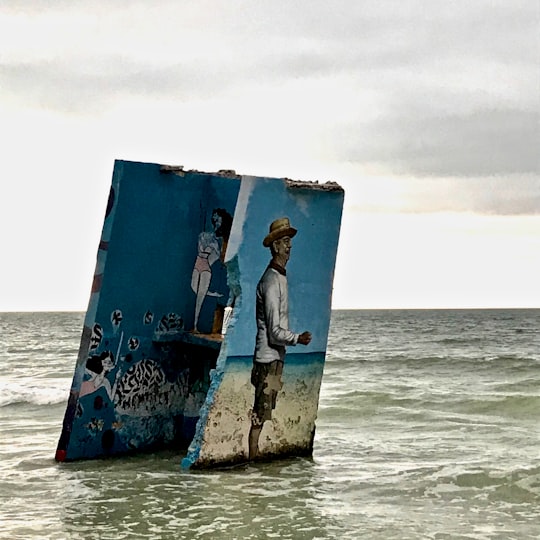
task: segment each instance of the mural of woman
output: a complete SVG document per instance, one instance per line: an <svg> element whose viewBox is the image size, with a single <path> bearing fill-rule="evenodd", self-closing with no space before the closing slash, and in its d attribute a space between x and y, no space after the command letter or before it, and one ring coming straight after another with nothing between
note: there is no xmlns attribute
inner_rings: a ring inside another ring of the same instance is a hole
<svg viewBox="0 0 540 540"><path fill-rule="evenodd" d="M110 382L106 377L116 366L113 353L110 351L105 351L98 355L94 355L89 357L86 363L85 370L86 374L91 378L82 382L79 394L80 397L93 393L103 387L107 393L110 400L113 401L120 372L118 371L112 387Z"/></svg>
<svg viewBox="0 0 540 540"><path fill-rule="evenodd" d="M206 296L220 297L224 296L217 292L209 291L210 284L212 276L212 265L218 260L223 258L224 252L229 236L232 223L232 218L230 214L223 209L219 208L213 210L211 222L214 230L210 232L204 231L199 234L198 241L198 252L193 269L191 283L191 288L196 295L194 325L194 332L199 333L198 325L201 308ZM223 240L220 244L220 238Z"/></svg>

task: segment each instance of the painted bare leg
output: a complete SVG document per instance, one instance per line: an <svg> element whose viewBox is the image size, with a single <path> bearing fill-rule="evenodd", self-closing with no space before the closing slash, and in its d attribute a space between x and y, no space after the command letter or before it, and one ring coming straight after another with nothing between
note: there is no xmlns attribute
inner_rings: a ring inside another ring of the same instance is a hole
<svg viewBox="0 0 540 540"><path fill-rule="evenodd" d="M262 426L256 426L252 425L250 430L249 437L249 460L253 460L257 458L259 454L258 443L260 435L262 430Z"/></svg>

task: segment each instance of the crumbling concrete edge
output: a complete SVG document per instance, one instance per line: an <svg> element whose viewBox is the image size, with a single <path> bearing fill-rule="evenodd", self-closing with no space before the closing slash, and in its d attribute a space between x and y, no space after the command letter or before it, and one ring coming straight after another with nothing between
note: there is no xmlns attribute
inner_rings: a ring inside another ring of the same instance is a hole
<svg viewBox="0 0 540 540"><path fill-rule="evenodd" d="M311 189L323 191L329 191L344 192L344 189L336 182L332 181L328 181L324 183L319 183L319 181L302 181L285 178L283 179L287 186L287 188L306 189Z"/></svg>
<svg viewBox="0 0 540 540"><path fill-rule="evenodd" d="M204 442L204 433L206 429L209 415L215 401L215 395L219 388L224 377L228 354L227 347L229 337L234 333L234 328L238 314L241 310L241 306L242 302L241 298L240 275L237 256L235 256L226 262L228 284L231 292L229 303L233 308L231 319L228 325L227 332L224 337L216 363L216 368L210 371L210 386L204 403L200 410L199 418L194 436L188 448L186 456L181 460L181 469L189 469L195 466L199 460L201 449Z"/></svg>

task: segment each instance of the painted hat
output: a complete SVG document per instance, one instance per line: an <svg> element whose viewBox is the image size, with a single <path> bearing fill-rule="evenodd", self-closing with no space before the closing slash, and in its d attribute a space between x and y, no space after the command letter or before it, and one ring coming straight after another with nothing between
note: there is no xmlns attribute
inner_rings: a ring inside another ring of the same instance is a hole
<svg viewBox="0 0 540 540"><path fill-rule="evenodd" d="M281 238L285 236L294 237L298 231L296 229L290 226L289 218L284 217L275 220L271 224L269 228L269 234L264 238L263 245L268 248L274 241Z"/></svg>

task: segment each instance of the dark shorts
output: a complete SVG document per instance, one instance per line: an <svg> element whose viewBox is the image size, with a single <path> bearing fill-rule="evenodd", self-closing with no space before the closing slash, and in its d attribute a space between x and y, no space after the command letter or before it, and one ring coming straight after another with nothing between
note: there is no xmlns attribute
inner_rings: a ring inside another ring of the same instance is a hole
<svg viewBox="0 0 540 540"><path fill-rule="evenodd" d="M275 409L277 393L281 388L281 377L283 370L283 362L277 360L269 363L264 363L254 362L251 375L251 382L255 389L255 396L252 417L252 424L256 426L261 426L266 420L270 420L272 416L272 410Z"/></svg>

